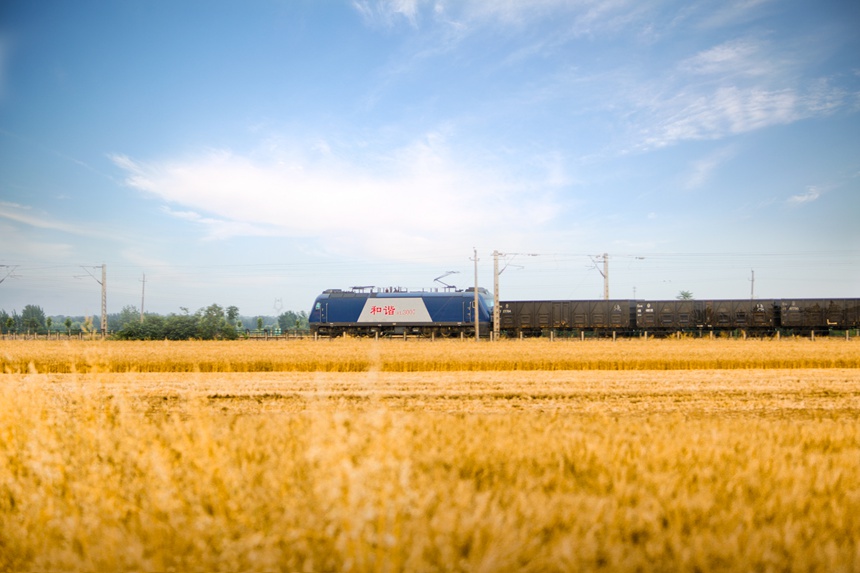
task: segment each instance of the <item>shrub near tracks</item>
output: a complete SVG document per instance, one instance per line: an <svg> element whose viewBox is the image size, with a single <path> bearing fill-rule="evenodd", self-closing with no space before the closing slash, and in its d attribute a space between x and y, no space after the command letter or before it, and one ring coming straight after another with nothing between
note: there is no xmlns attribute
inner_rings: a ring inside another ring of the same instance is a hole
<svg viewBox="0 0 860 573"><path fill-rule="evenodd" d="M860 342L839 339L745 340L686 339L682 340L557 341L540 340L487 342L460 341L336 339L331 341L213 342L208 341L188 342L52 342L13 341L0 344L0 368L3 372L84 373L92 371L113 372L267 372L290 371L311 372L416 371L603 370L661 370L777 368L860 368Z"/></svg>

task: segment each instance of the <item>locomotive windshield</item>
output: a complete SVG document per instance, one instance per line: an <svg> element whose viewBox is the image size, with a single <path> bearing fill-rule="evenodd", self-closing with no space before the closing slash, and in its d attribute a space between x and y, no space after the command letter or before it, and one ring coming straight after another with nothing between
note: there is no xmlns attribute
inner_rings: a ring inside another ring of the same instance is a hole
<svg viewBox="0 0 860 573"><path fill-rule="evenodd" d="M479 292L479 295L488 310L492 312L494 305L494 297L490 294L485 291L483 292Z"/></svg>

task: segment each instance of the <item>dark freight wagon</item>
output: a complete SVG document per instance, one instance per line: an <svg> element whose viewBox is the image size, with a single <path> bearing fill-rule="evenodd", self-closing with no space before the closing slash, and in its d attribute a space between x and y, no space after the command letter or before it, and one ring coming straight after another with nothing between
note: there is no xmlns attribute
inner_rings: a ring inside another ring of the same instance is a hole
<svg viewBox="0 0 860 573"><path fill-rule="evenodd" d="M729 330L772 330L775 325L775 309L773 300L667 300L663 301L637 301L636 327L642 331L661 332L679 332L699 330L703 329L720 331Z"/></svg>
<svg viewBox="0 0 860 573"><path fill-rule="evenodd" d="M514 335L537 336L549 331L561 332L572 331L609 331L624 332L634 327L633 300L545 300L543 301L500 301L500 330L509 336Z"/></svg>
<svg viewBox="0 0 860 573"><path fill-rule="evenodd" d="M802 331L856 328L860 325L860 300L856 299L781 299L778 306L780 326L784 329L794 329Z"/></svg>
<svg viewBox="0 0 860 573"><path fill-rule="evenodd" d="M772 330L775 325L775 301L771 300L707 300L701 302L701 321L704 328L719 330L725 329L754 330Z"/></svg>
<svg viewBox="0 0 860 573"><path fill-rule="evenodd" d="M638 329L645 331L682 331L701 327L701 322L699 316L697 301L689 300L669 300L665 301L636 301L636 325Z"/></svg>

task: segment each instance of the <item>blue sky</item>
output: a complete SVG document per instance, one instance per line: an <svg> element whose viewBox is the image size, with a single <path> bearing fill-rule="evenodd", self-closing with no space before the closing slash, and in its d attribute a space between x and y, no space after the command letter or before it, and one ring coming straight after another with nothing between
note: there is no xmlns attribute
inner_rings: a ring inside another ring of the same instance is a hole
<svg viewBox="0 0 860 573"><path fill-rule="evenodd" d="M275 314L278 309L307 310L320 290L358 285L432 287L447 270L459 272L442 280L463 287L473 284L472 251L478 249L480 283L492 286L492 251L503 251L502 299L599 298L603 296L602 253L608 253L612 298L673 298L683 289L703 298L766 298L860 296L860 4L855 1L723 0L713 2L612 0L312 1L219 1L11 2L0 5L0 266L0 307L10 312L37 303L49 314L99 314L100 285L86 272L107 264L108 313L140 303L145 273L145 310L166 313L216 304L238 306L243 314Z"/></svg>

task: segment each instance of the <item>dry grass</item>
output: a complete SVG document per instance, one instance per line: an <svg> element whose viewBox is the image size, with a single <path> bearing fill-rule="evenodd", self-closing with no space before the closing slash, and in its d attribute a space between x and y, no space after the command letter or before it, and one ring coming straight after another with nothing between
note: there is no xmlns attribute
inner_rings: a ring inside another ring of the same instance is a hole
<svg viewBox="0 0 860 573"><path fill-rule="evenodd" d="M666 570L859 571L860 560L860 370L837 366L857 360L860 343L821 341L735 341L513 342L501 344L340 341L316 343L236 344L3 344L0 348L6 374L0 376L0 570L562 571L603 569L609 571ZM807 368L761 369L755 363L809 364ZM261 372L244 372L254 364L281 365ZM556 369L564 361L597 368ZM476 349L509 361L495 364ZM716 360L721 369L696 367ZM600 369L614 359L617 370Z"/></svg>

